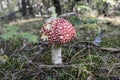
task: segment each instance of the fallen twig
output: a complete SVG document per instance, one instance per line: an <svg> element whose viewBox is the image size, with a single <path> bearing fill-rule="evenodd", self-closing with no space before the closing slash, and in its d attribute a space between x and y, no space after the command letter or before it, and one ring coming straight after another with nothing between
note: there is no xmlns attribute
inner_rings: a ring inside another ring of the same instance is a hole
<svg viewBox="0 0 120 80"><path fill-rule="evenodd" d="M94 65L94 63L88 63L84 64L69 64L71 65L64 64L52 65L47 65L41 64L40 63L39 68L66 68L70 67L79 68L80 66L87 65Z"/></svg>
<svg viewBox="0 0 120 80"><path fill-rule="evenodd" d="M68 67L73 67L73 65L39 65L39 68L60 68L60 67L62 68L65 67L63 68Z"/></svg>
<svg viewBox="0 0 120 80"><path fill-rule="evenodd" d="M70 13L66 13L59 16L60 17L64 17L76 14L75 12L68 12Z"/></svg>
<svg viewBox="0 0 120 80"><path fill-rule="evenodd" d="M103 47L99 48L99 49L107 51L116 52L120 52L120 48L106 48Z"/></svg>

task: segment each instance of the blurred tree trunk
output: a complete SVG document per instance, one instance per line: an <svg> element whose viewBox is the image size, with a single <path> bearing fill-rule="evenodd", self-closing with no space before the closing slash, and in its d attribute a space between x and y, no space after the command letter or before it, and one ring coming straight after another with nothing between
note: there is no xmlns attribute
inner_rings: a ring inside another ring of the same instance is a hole
<svg viewBox="0 0 120 80"><path fill-rule="evenodd" d="M24 17L28 16L26 15L31 15L31 17L34 17L34 11L32 5L32 0L22 0L21 5L22 3L22 8L21 9L23 18Z"/></svg>
<svg viewBox="0 0 120 80"><path fill-rule="evenodd" d="M21 8L22 14L22 15L24 18L27 14L27 5L26 0L22 0L21 5L22 3L22 10Z"/></svg>
<svg viewBox="0 0 120 80"><path fill-rule="evenodd" d="M57 15L61 15L61 8L60 1L58 0L53 0L53 5L54 5L56 9L55 10L57 14Z"/></svg>
<svg viewBox="0 0 120 80"><path fill-rule="evenodd" d="M27 0L28 9L29 11L29 16L30 14L33 18L35 16L34 13L33 7L32 6L32 2L29 1L31 0Z"/></svg>

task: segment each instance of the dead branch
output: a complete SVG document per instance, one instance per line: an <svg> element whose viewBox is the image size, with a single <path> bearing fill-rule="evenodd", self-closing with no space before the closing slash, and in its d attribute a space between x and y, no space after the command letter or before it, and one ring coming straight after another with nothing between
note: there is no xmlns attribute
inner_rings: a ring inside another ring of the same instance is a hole
<svg viewBox="0 0 120 80"><path fill-rule="evenodd" d="M99 49L107 51L116 52L120 52L120 48L106 48L103 47L99 48Z"/></svg>
<svg viewBox="0 0 120 80"><path fill-rule="evenodd" d="M39 68L64 68L73 67L73 65L65 65L59 64L61 65L57 64L59 65L39 65Z"/></svg>
<svg viewBox="0 0 120 80"><path fill-rule="evenodd" d="M53 65L49 65L41 64L40 63L39 68L70 68L68 67L73 68L79 68L79 66L88 65L94 65L94 63L87 63L85 64L69 64L71 65L63 64Z"/></svg>
<svg viewBox="0 0 120 80"><path fill-rule="evenodd" d="M75 15L75 12L71 12L69 13L62 14L58 17L64 17L72 15Z"/></svg>

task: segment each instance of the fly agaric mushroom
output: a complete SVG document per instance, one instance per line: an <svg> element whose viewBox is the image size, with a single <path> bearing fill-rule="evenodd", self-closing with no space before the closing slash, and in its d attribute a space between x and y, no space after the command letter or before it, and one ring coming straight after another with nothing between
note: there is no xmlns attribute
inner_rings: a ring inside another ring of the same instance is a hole
<svg viewBox="0 0 120 80"><path fill-rule="evenodd" d="M70 41L70 40L75 38L76 37L76 33L75 29L70 22L62 18L58 18L53 20L52 20L48 22L44 25L43 26L41 29L41 38L44 42L46 40L50 43L48 44L52 44L52 60L53 64L62 64L62 60L61 55L62 44L64 44Z"/></svg>

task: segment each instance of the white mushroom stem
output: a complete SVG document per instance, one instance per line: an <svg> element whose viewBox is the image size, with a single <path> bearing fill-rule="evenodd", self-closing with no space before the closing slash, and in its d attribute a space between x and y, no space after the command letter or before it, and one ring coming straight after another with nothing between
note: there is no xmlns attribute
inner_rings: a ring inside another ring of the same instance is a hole
<svg viewBox="0 0 120 80"><path fill-rule="evenodd" d="M56 46L54 43L52 46L52 60L53 64L62 64L62 60L61 53L62 47L60 46Z"/></svg>

